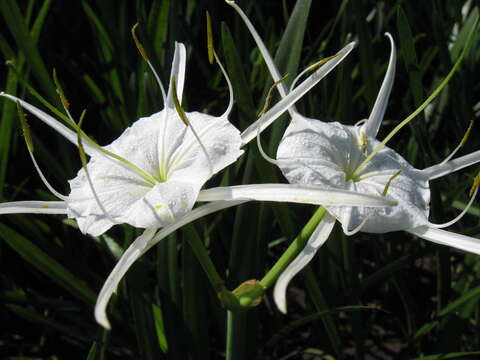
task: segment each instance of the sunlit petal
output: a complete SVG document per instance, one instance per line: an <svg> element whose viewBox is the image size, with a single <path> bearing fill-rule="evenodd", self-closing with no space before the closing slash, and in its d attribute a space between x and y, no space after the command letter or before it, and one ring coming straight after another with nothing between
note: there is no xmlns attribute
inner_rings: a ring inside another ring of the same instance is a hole
<svg viewBox="0 0 480 360"><path fill-rule="evenodd" d="M145 230L143 234L134 241L125 252L108 277L103 286L99 294L95 307L95 320L106 329L110 329L110 324L106 315L106 308L112 295L116 290L119 283L129 268L144 252L145 248L156 232L156 229L149 228Z"/></svg>
<svg viewBox="0 0 480 360"><path fill-rule="evenodd" d="M396 64L396 50L394 41L389 32L384 34L389 38L391 46L391 52L388 67L381 87L371 113L367 122L363 126L362 130L366 136L375 138L377 134L382 121L384 117L389 98L392 88L394 80Z"/></svg>
<svg viewBox="0 0 480 360"><path fill-rule="evenodd" d="M479 150L461 157L456 158L445 163L438 164L427 168L422 171L429 180L432 180L449 174L480 162L480 150Z"/></svg>
<svg viewBox="0 0 480 360"><path fill-rule="evenodd" d="M395 205L395 202L385 197L368 195L345 190L330 189L313 185L279 184L257 184L255 185L243 185L213 188L200 191L197 201L242 200L272 201L279 202L284 202L303 203L320 205L341 206L345 205L356 206L382 207Z"/></svg>
<svg viewBox="0 0 480 360"><path fill-rule="evenodd" d="M67 214L66 203L62 201L16 201L14 202L8 202L0 203L0 214L16 214L26 213L34 214Z"/></svg>
<svg viewBox="0 0 480 360"><path fill-rule="evenodd" d="M172 88L171 84L174 78L176 83L177 95L178 99L181 104L182 98L185 78L186 60L186 50L184 44L176 42L175 45L175 51L171 69L171 72L169 82L170 85L168 90L166 107L173 109L175 108L173 103Z"/></svg>
<svg viewBox="0 0 480 360"><path fill-rule="evenodd" d="M439 229L436 229L425 226L407 230L409 232L419 237L432 242L443 245L449 246L465 251L473 253L480 255L480 239L475 238L451 232Z"/></svg>
<svg viewBox="0 0 480 360"><path fill-rule="evenodd" d="M278 279L275 285L274 292L274 300L279 310L283 313L287 313L286 300L286 290L291 279L299 273L311 260L318 250L325 242L328 238L332 230L335 223L335 218L327 213L326 214L309 239L305 247L283 272Z"/></svg>

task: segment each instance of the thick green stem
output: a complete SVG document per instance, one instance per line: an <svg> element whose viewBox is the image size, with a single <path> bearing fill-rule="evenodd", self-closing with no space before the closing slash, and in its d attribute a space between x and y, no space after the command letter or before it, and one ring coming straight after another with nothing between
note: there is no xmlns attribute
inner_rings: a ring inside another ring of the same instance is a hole
<svg viewBox="0 0 480 360"><path fill-rule="evenodd" d="M292 262L305 246L309 238L324 216L327 210L323 207L319 207L318 209L280 258L259 283L265 288L272 286L275 281L290 263Z"/></svg>
<svg viewBox="0 0 480 360"><path fill-rule="evenodd" d="M264 293L266 289L273 285L279 276L304 248L308 240L315 229L323 218L326 213L326 209L323 207L319 207L309 221L274 265L263 278L263 279L256 283L250 282L243 283L236 289L232 292L237 296L240 306L245 308L257 305L261 297Z"/></svg>

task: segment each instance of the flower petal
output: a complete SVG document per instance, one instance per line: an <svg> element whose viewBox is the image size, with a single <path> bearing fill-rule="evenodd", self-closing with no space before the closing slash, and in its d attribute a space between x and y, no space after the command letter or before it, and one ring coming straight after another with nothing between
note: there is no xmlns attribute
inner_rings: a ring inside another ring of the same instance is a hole
<svg viewBox="0 0 480 360"><path fill-rule="evenodd" d="M271 75L274 82L276 82L281 79L281 76L274 62L274 61L257 31L246 15L240 7L233 1L226 0L227 4L233 7L237 12L240 16L244 22L258 47L268 69ZM281 97L285 97L288 91L285 85L281 81L277 87ZM294 106L293 104L289 109L289 112Z"/></svg>
<svg viewBox="0 0 480 360"><path fill-rule="evenodd" d="M106 308L111 297L123 277L133 263L152 247L167 236L186 224L217 211L244 203L246 201L238 201L236 202L216 202L199 207L191 211L176 222L162 229L155 234L156 229L148 229L138 238L133 242L125 252L108 277L101 290L96 302L95 311L95 317L98 323L109 330L110 326L106 314Z"/></svg>
<svg viewBox="0 0 480 360"><path fill-rule="evenodd" d="M469 154L449 161L445 163L438 164L427 168L421 171L430 180L432 180L449 174L480 162L480 150L478 150Z"/></svg>
<svg viewBox="0 0 480 360"><path fill-rule="evenodd" d="M317 70L282 99L243 132L242 137L243 144L249 143L252 139L256 137L258 132L258 127L262 131L281 115L322 79L340 63L351 51L355 47L355 43L353 42L347 45L338 53L339 55L333 58L324 64Z"/></svg>
<svg viewBox="0 0 480 360"><path fill-rule="evenodd" d="M34 115L39 119L62 135L68 140L77 146L77 134L64 125L54 118L36 107L26 102L21 99L3 92L0 92L0 96L7 98L15 102L19 102L22 107ZM91 146L87 143L84 144L85 152L89 155L97 151Z"/></svg>
<svg viewBox="0 0 480 360"><path fill-rule="evenodd" d="M388 67L384 79L371 113L367 121L363 126L362 129L366 136L375 138L377 134L382 121L384 117L389 98L392 88L394 80L396 63L396 50L394 41L389 32L384 34L389 38L391 46L391 52Z"/></svg>
<svg viewBox="0 0 480 360"><path fill-rule="evenodd" d="M243 185L224 187L218 187L200 191L197 201L215 201L248 200L267 201L284 202L303 203L319 205L341 206L345 205L356 206L382 207L395 205L397 203L388 198L380 196L367 195L350 191L333 189L311 185L283 184L257 184L255 185Z"/></svg>
<svg viewBox="0 0 480 360"><path fill-rule="evenodd" d="M103 286L100 292L95 305L95 318L98 323L106 329L110 329L110 324L106 315L106 309L109 300L114 292L115 292L120 281L130 267L144 252L144 250L148 243L153 237L157 229L148 228L144 231L142 235L137 238L129 247L125 252L108 277Z"/></svg>
<svg viewBox="0 0 480 360"><path fill-rule="evenodd" d="M480 255L480 239L475 238L451 232L439 229L429 228L431 227L426 226L419 227L407 230L409 232L419 237L432 242L443 245L449 246L465 251Z"/></svg>
<svg viewBox="0 0 480 360"><path fill-rule="evenodd" d="M166 107L171 109L175 109L173 102L172 89L172 85L173 78L175 78L177 93L177 97L181 105L183 92L185 76L186 60L186 50L184 44L175 42L175 50L171 70L169 81L170 86L168 90Z"/></svg>
<svg viewBox="0 0 480 360"><path fill-rule="evenodd" d="M318 250L325 242L328 238L332 230L335 223L335 218L326 212L326 214L309 239L305 247L281 274L276 283L274 289L274 300L279 310L283 313L287 313L286 302L286 290L288 285L292 278L298 274L311 260Z"/></svg>
<svg viewBox="0 0 480 360"><path fill-rule="evenodd" d="M17 214L26 213L33 214L31 213L42 214L67 214L66 202L61 201L17 201L13 202L8 202L0 203L0 214Z"/></svg>

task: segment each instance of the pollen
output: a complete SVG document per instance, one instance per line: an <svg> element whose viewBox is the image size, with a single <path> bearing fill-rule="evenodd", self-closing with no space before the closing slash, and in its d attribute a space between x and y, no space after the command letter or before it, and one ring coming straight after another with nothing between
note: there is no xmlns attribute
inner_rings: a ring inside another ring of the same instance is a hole
<svg viewBox="0 0 480 360"><path fill-rule="evenodd" d="M43 205L42 208L49 208L49 206L47 205Z"/></svg>
<svg viewBox="0 0 480 360"><path fill-rule="evenodd" d="M159 209L163 208L163 205L156 205L154 208L157 210L161 210Z"/></svg>

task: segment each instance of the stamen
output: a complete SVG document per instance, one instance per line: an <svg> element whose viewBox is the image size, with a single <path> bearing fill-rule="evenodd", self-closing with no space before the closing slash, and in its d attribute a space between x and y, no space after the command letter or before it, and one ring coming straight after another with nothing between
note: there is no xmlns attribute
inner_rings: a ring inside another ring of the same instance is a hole
<svg viewBox="0 0 480 360"><path fill-rule="evenodd" d="M16 103L21 125L25 141L27 145L27 149L31 158L35 168L39 176L44 184L51 193L58 198L64 201L68 198L57 191L51 185L47 180L40 168L33 154L34 148L33 142L26 117L22 110L20 103L18 101Z"/></svg>
<svg viewBox="0 0 480 360"><path fill-rule="evenodd" d="M463 211L456 217L452 220L448 222L441 224L437 224L429 223L429 226L435 228L442 228L447 227L452 225L461 219L468 211L476 197L480 183L480 174L475 177L472 186L469 192L469 196L471 197L467 205Z"/></svg>
<svg viewBox="0 0 480 360"><path fill-rule="evenodd" d="M177 95L175 76L173 76L171 85L172 87L172 97L174 104L176 110L180 118L185 125L190 128L192 132L197 140L208 162L211 174L213 174L213 165L206 149L197 133L189 121L184 111L179 102Z"/></svg>
<svg viewBox="0 0 480 360"><path fill-rule="evenodd" d="M274 89L276 89L278 85L282 83L289 75L290 74L287 74L283 76L283 77L276 81L274 83L270 88L267 94L267 95L264 106L260 112L258 113L258 117L261 117L268 109L270 105L272 100L273 94Z"/></svg>
<svg viewBox="0 0 480 360"><path fill-rule="evenodd" d="M383 191L382 192L382 196L386 196L390 186L393 180L400 175L400 173L404 170L400 169L394 174L393 174L387 182Z"/></svg>
<svg viewBox="0 0 480 360"><path fill-rule="evenodd" d="M165 105L166 103L166 93L163 84L160 79L155 69L149 59L145 50L136 33L136 30L140 23L136 23L131 29L131 33L137 48L143 58L147 63L154 76L161 91L162 96L164 103Z"/></svg>
<svg viewBox="0 0 480 360"><path fill-rule="evenodd" d="M462 139L458 145L447 158L444 159L439 165L445 164L447 162L452 159L452 158L458 151L466 142L467 141L473 127L475 121L471 120L469 126L466 131Z"/></svg>
<svg viewBox="0 0 480 360"><path fill-rule="evenodd" d="M207 46L209 63L213 65L214 57L214 51L213 42L212 27L211 18L209 13L207 9L206 14L207 34Z"/></svg>
<svg viewBox="0 0 480 360"><path fill-rule="evenodd" d="M342 54L341 52L337 53L337 54L324 58L313 64L304 69L294 80L290 86L290 91L292 91L300 78L307 73L316 69L327 62L336 57Z"/></svg>
<svg viewBox="0 0 480 360"><path fill-rule="evenodd" d="M26 119L26 117L22 110L20 103L21 102L16 101L17 109L21 125L24 138L29 152L33 152L34 151L34 147L30 132L28 123Z"/></svg>
<svg viewBox="0 0 480 360"><path fill-rule="evenodd" d="M54 67L53 72L53 76L54 82L56 86L56 90L59 95L61 102L65 112L72 123L75 123L69 111L69 109L70 105L68 100L66 97L62 87L61 86L57 76L56 70Z"/></svg>
<svg viewBox="0 0 480 360"><path fill-rule="evenodd" d="M430 104L440 93L448 83L458 69L471 45L474 38L473 35L477 27L478 20L477 18L468 36L466 44L454 65L450 71L447 75L427 99L411 114L392 130L385 138L382 142L378 144L372 153L370 153L354 172L354 177L359 172L363 170L366 165L386 144L393 136L412 120Z"/></svg>
<svg viewBox="0 0 480 360"><path fill-rule="evenodd" d="M111 222L116 222L112 218L107 212L100 200L96 192L94 187L93 182L90 176L87 165L87 160L82 141L82 135L80 131L86 111L87 110L83 110L79 120L78 127L79 131L77 133L77 137L79 153L83 169L85 173L91 190L95 200L97 204L100 208L103 213Z"/></svg>

